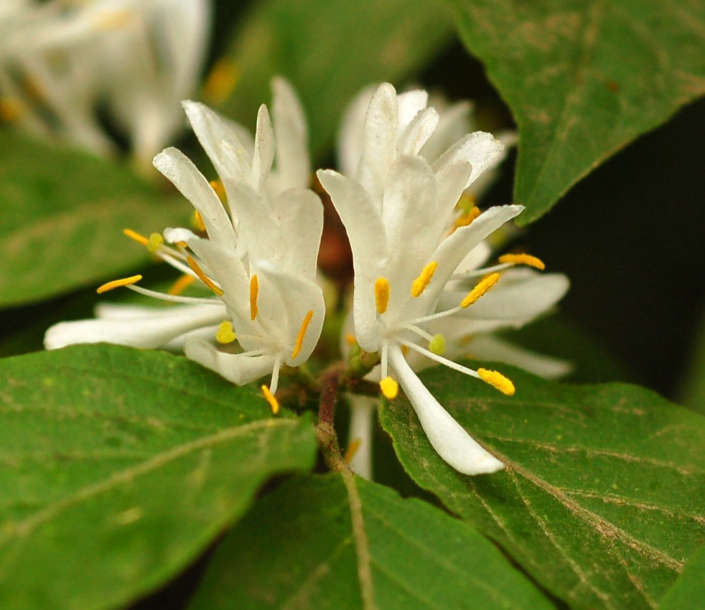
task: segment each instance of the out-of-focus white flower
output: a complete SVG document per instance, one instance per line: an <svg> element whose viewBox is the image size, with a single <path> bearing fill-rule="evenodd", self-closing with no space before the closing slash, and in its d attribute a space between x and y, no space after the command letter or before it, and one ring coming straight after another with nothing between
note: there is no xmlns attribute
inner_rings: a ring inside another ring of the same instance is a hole
<svg viewBox="0 0 705 610"><path fill-rule="evenodd" d="M445 336L428 332L431 325L462 319L500 280L501 272L520 263L542 268L542 263L530 256L510 256L493 269L477 272L475 262L486 238L524 209L519 204L492 208L481 214L455 209L462 193L502 156L503 145L489 134L478 132L465 135L430 163L421 153L439 125L439 114L427 105L427 94L419 90L398 95L390 84L381 84L371 98L365 117L364 132L354 178L328 170L318 172L319 180L329 194L350 237L355 271L353 313L355 338L363 350L381 354L381 391L389 398L395 397L399 383L409 398L433 447L448 464L466 475L494 472L504 465L478 444L442 407L414 373L402 350L410 350L467 375L479 378L507 394L514 394L513 383L496 371L466 368L443 356ZM494 300L504 308L484 321L489 327L524 323L561 297L567 285L561 275L555 286L534 287L546 275L524 278L523 288ZM467 282L485 276L464 292L458 292Z"/></svg>
<svg viewBox="0 0 705 610"><path fill-rule="evenodd" d="M293 151L306 151L305 129L292 127L291 108L281 101L295 95L287 83L279 79L274 84L276 136L265 105L260 108L253 150L249 152L230 123L203 105L187 101L183 104L193 127L218 172L227 196L228 211L214 189L187 157L172 147L155 156L154 165L189 199L197 211L207 237L202 237L185 228L173 228L147 238L128 231L128 235L147 246L152 252L213 292L214 296L206 299L156 293L135 285L140 276L109 283L102 290L123 286L150 296L183 303L185 307L164 310L110 309L102 319L60 324L48 330L45 342L49 349L72 343L108 341L143 347L171 347L182 344L185 355L239 385L272 374L271 386L262 388L273 409L278 408L275 397L281 366L299 366L308 359L318 340L326 311L322 291L316 281L316 260L322 228L323 216L320 200L311 190L285 182L301 183L302 159L296 159L297 170L291 169ZM212 333L209 341L202 339L204 331ZM237 340L240 350L231 349Z"/></svg>

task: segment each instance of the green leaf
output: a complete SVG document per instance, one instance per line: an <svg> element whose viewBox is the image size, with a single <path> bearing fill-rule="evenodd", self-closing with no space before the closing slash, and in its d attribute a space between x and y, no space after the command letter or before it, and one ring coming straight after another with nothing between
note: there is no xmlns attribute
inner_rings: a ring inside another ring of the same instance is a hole
<svg viewBox="0 0 705 610"><path fill-rule="evenodd" d="M0 306L11 306L39 300L121 274L151 259L146 249L129 241L122 233L122 229L128 227L141 232L161 232L165 226L183 221L190 209L178 199L165 199L123 165L108 163L82 152L45 145L6 131L0 131L0 258L4 261L0 273Z"/></svg>
<svg viewBox="0 0 705 610"><path fill-rule="evenodd" d="M414 499L403 499L390 489L344 473L322 477L301 476L291 480L258 503L226 538L218 549L189 610L282 608L351 609L471 608L475 610L507 608L539 610L553 608L533 584L517 571L494 546L472 528L424 502Z"/></svg>
<svg viewBox="0 0 705 610"><path fill-rule="evenodd" d="M701 414L705 414L705 315L701 320L693 342L693 351L690 362L684 373L679 394L681 398L682 404Z"/></svg>
<svg viewBox="0 0 705 610"><path fill-rule="evenodd" d="M196 557L222 530L246 510L260 486L273 474L312 467L317 447L312 425L287 415L273 419L267 404L253 388L238 388L185 359L164 353L96 344L0 361L0 463L0 607L16 610L84 610L119 607L164 582Z"/></svg>
<svg viewBox="0 0 705 610"><path fill-rule="evenodd" d="M542 216L574 184L632 140L667 120L681 107L705 93L705 56L702 52L705 6L702 2L673 0L623 0L586 2L582 0L448 0L456 10L461 36L468 50L484 62L489 77L513 111L520 133L515 199L528 207L518 222L526 224Z"/></svg>
<svg viewBox="0 0 705 610"><path fill-rule="evenodd" d="M657 600L682 571L685 560L702 544L705 534L705 419L638 387L619 384L596 386L559 385L539 380L517 370L510 373L518 391L508 398L485 384L448 370L436 368L421 375L425 382L444 407L485 446L508 466L504 472L471 478L457 473L440 460L429 444L409 403L401 399L381 409L382 426L392 435L399 458L417 484L435 493L450 510L475 524L482 533L497 541L505 551L542 585L575 608L638 609L656 607Z"/></svg>
<svg viewBox="0 0 705 610"><path fill-rule="evenodd" d="M228 56L234 63L241 76L236 89L220 110L253 127L258 106L270 99L269 80L279 73L292 81L303 101L310 124L311 147L315 156L320 156L331 143L345 106L362 87L382 80L395 81L405 77L422 67L449 42L453 26L449 13L443 5L433 0L357 0L353 2L338 3L325 0L270 0L253 4L253 9L241 23Z"/></svg>
<svg viewBox="0 0 705 610"><path fill-rule="evenodd" d="M658 606L659 610L679 610L694 609L702 607L705 596L705 548L702 548L687 562L683 573L676 583L666 594L662 599L660 605Z"/></svg>

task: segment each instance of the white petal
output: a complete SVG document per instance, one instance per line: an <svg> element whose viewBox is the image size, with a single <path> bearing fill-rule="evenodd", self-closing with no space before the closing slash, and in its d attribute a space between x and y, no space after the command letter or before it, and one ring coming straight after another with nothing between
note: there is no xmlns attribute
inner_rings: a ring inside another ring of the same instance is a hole
<svg viewBox="0 0 705 610"><path fill-rule="evenodd" d="M405 130L419 113L426 108L428 101L428 93L424 90L420 89L405 92L397 96L398 112L398 132L400 133Z"/></svg>
<svg viewBox="0 0 705 610"><path fill-rule="evenodd" d="M275 361L271 355L251 356L243 354L231 354L219 351L215 346L199 339L188 339L183 346L186 357L217 373L229 381L237 385L242 385L256 380L268 374L272 373Z"/></svg>
<svg viewBox="0 0 705 610"><path fill-rule="evenodd" d="M466 161L471 163L473 171L467 182L466 187L470 186L481 174L485 169L493 165L502 154L504 150L504 145L487 132L474 132L465 136L441 156L433 165L434 172L440 171L444 165L461 161Z"/></svg>
<svg viewBox="0 0 705 610"><path fill-rule="evenodd" d="M362 154L364 142L364 130L365 118L368 107L377 86L372 85L365 88L349 103L344 113L338 137L337 150L338 165L342 174L351 177L356 175Z"/></svg>
<svg viewBox="0 0 705 610"><path fill-rule="evenodd" d="M154 166L175 185L201 215L209 237L221 246L235 248L236 238L232 223L220 200L208 182L188 157L175 148L167 148L156 156L153 161Z"/></svg>
<svg viewBox="0 0 705 610"><path fill-rule="evenodd" d="M358 447L349 463L351 470L356 474L368 480L372 480L372 454L374 415L378 400L365 396L352 394L347 396L351 409L351 415L348 445L354 442L359 442Z"/></svg>
<svg viewBox="0 0 705 610"><path fill-rule="evenodd" d="M307 124L302 106L293 88L286 79L278 77L272 80L273 95L272 112L276 142L276 169L279 192L292 187L306 187L310 179L310 166L308 148Z"/></svg>
<svg viewBox="0 0 705 610"><path fill-rule="evenodd" d="M441 458L454 469L466 475L475 475L495 472L503 468L504 464L488 452L467 433L437 401L408 365L400 349L394 347L389 350L390 363L399 380L400 384L415 410L429 441Z"/></svg>
<svg viewBox="0 0 705 610"><path fill-rule="evenodd" d="M269 177L273 162L275 145L273 128L267 107L263 103L259 109L257 119L257 123L255 135L255 145L252 163L252 179L250 186L258 191L262 191L266 182Z"/></svg>
<svg viewBox="0 0 705 610"><path fill-rule="evenodd" d="M223 320L224 311L222 306L200 306L196 309L188 306L160 309L143 317L100 319L60 323L48 329L44 341L46 349L56 349L75 344L105 342L142 348L157 348L165 345L178 336L200 327L213 325Z"/></svg>
<svg viewBox="0 0 705 610"><path fill-rule="evenodd" d="M398 135L397 150L397 154L418 155L421 149L431 136L438 125L439 117L435 109L431 108L424 108L418 112L409 125Z"/></svg>

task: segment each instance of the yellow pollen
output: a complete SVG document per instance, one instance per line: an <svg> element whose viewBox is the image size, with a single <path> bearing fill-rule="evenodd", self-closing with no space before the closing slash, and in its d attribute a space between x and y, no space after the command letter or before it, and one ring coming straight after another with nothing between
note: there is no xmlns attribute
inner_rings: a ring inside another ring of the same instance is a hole
<svg viewBox="0 0 705 610"><path fill-rule="evenodd" d="M144 246L149 246L149 239L146 237L130 229L123 229L123 234Z"/></svg>
<svg viewBox="0 0 705 610"><path fill-rule="evenodd" d="M258 278L256 274L251 277L249 294L250 306L251 320L255 320L258 314L258 310L257 301L259 289Z"/></svg>
<svg viewBox="0 0 705 610"><path fill-rule="evenodd" d="M410 349L408 346L404 345L401 348L402 354L405 356L409 355Z"/></svg>
<svg viewBox="0 0 705 610"><path fill-rule="evenodd" d="M212 291L219 296L223 296L223 291L217 286L214 283L210 278L208 278L198 265L195 260L191 255L187 255L186 261L189 266L203 283Z"/></svg>
<svg viewBox="0 0 705 610"><path fill-rule="evenodd" d="M355 336L353 334L347 333L344 338L346 342L351 348L356 342Z"/></svg>
<svg viewBox="0 0 705 610"><path fill-rule="evenodd" d="M0 120L5 121L14 121L20 119L24 113L25 109L21 101L11 98L4 99L0 99Z"/></svg>
<svg viewBox="0 0 705 610"><path fill-rule="evenodd" d="M226 201L227 195L222 181L218 180L212 180L209 184L213 189L218 197L222 202Z"/></svg>
<svg viewBox="0 0 705 610"><path fill-rule="evenodd" d="M361 446L362 442L359 438L356 438L351 441L345 453L344 458L345 462L349 464L352 460Z"/></svg>
<svg viewBox="0 0 705 610"><path fill-rule="evenodd" d="M309 310L306 315L299 330L296 341L294 349L291 356L292 359L296 358L300 352L302 347L306 332L313 316L313 310Z"/></svg>
<svg viewBox="0 0 705 610"><path fill-rule="evenodd" d="M480 209L476 207L469 208L471 209L457 218L454 224L454 229L463 227L468 226L481 214Z"/></svg>
<svg viewBox="0 0 705 610"><path fill-rule="evenodd" d="M389 376L379 382L380 389L383 395L386 399L391 400L395 399L398 395L399 388L398 383Z"/></svg>
<svg viewBox="0 0 705 610"><path fill-rule="evenodd" d="M413 297L419 297L424 291L430 282L436 270L438 265L436 261L432 261L425 266L420 275L416 278L412 284L411 293Z"/></svg>
<svg viewBox="0 0 705 610"><path fill-rule="evenodd" d="M187 274L184 274L176 281L168 291L168 295L169 294L173 296L180 295L187 288L197 279L192 276Z"/></svg>
<svg viewBox="0 0 705 610"><path fill-rule="evenodd" d="M500 273L492 273L481 280L463 300L460 305L462 308L466 308L479 300L483 295L487 293L490 288L495 285L500 278Z"/></svg>
<svg viewBox="0 0 705 610"><path fill-rule="evenodd" d="M100 294L114 289L120 287L128 286L134 284L142 279L142 275L137 275L129 277L112 281L104 284L97 289L97 293Z"/></svg>
<svg viewBox="0 0 705 610"><path fill-rule="evenodd" d="M158 233L152 233L149 237L147 247L150 252L155 253L158 249L158 248L164 244L164 240L162 236Z"/></svg>
<svg viewBox="0 0 705 610"><path fill-rule="evenodd" d="M545 264L539 258L526 254L506 254L498 258L499 262L504 264L505 263L521 265L525 265L531 267L541 270L545 270Z"/></svg>
<svg viewBox="0 0 705 610"><path fill-rule="evenodd" d="M236 336L233 330L232 323L228 320L221 322L216 333L216 339L219 343L224 344L232 343L236 340Z"/></svg>
<svg viewBox="0 0 705 610"><path fill-rule="evenodd" d="M197 210L194 210L193 219L193 224L199 231L203 232L207 231L201 215Z"/></svg>
<svg viewBox="0 0 705 610"><path fill-rule="evenodd" d="M375 283L375 291L376 307L379 314L383 314L387 311L390 295L390 286L388 280L383 277L379 277Z"/></svg>
<svg viewBox="0 0 705 610"><path fill-rule="evenodd" d="M481 368L477 370L477 372L481 379L504 394L510 396L514 395L515 391L515 386L510 380L500 373L496 371Z"/></svg>
<svg viewBox="0 0 705 610"><path fill-rule="evenodd" d="M442 355L445 351L446 347L446 343L445 338L442 334L435 334L429 344L429 350L433 353L437 355Z"/></svg>
<svg viewBox="0 0 705 610"><path fill-rule="evenodd" d="M261 390L265 398L269 404L273 415L277 415L280 409L279 402L266 385L262 385Z"/></svg>
<svg viewBox="0 0 705 610"><path fill-rule="evenodd" d="M231 61L225 60L220 60L215 64L207 78L203 90L204 97L210 105L218 105L224 102L230 95L237 84L241 73L237 65Z"/></svg>

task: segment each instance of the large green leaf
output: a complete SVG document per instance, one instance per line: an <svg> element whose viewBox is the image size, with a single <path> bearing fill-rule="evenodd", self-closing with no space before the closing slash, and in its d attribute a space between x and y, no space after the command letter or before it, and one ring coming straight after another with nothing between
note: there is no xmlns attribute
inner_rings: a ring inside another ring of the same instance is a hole
<svg viewBox="0 0 705 610"><path fill-rule="evenodd" d="M0 272L0 306L16 305L49 297L123 273L148 260L149 256L145 249L129 241L122 233L122 229L128 227L141 232L161 232L164 227L183 221L190 209L179 199L167 199L136 176L124 165L102 161L82 152L50 146L27 139L8 131L0 131L0 257L3 262Z"/></svg>
<svg viewBox="0 0 705 610"><path fill-rule="evenodd" d="M686 564L684 572L676 583L666 594L662 599L658 610L682 610L702 608L705 601L705 548L698 551Z"/></svg>
<svg viewBox="0 0 705 610"><path fill-rule="evenodd" d="M681 107L705 92L705 55L702 51L705 26L705 4L696 0L597 0L589 3L582 0L448 0L456 10L461 34L467 48L484 62L489 77L510 106L518 123L520 136L515 199L529 208L518 220L524 224L539 218L576 182L639 135L664 122Z"/></svg>
<svg viewBox="0 0 705 610"><path fill-rule="evenodd" d="M627 385L579 386L551 384L515 370L511 375L518 391L509 398L482 383L442 368L421 375L430 389L454 417L508 466L504 472L471 478L457 473L440 460L429 444L409 404L404 399L382 408L382 424L392 436L400 459L417 483L436 494L453 512L476 524L480 531L496 540L536 580L575 608L638 609L655 607L657 600L676 579L686 559L704 542L705 524L705 419L670 403L646 390Z"/></svg>
<svg viewBox="0 0 705 610"><path fill-rule="evenodd" d="M402 499L392 490L345 473L320 477L304 476L295 478L255 505L250 512L223 541L190 608L194 610L284 608L378 609L465 608L494 610L504 608L539 610L554 608L532 583L517 571L497 549L471 527L416 499Z"/></svg>
<svg viewBox="0 0 705 610"><path fill-rule="evenodd" d="M267 0L253 4L253 10L242 20L229 55L241 76L237 87L222 107L223 111L250 126L254 125L257 107L270 98L269 79L278 74L288 77L296 87L305 105L310 124L311 145L315 155L320 155L331 142L344 107L363 86L383 80L396 81L423 67L450 39L452 24L449 12L443 4L433 0L359 0L343 2L331 2L327 0Z"/></svg>
<svg viewBox="0 0 705 610"><path fill-rule="evenodd" d="M261 484L275 473L312 467L317 446L311 424L284 415L273 419L266 402L251 388L238 388L179 356L98 344L2 360L0 368L0 607L16 610L85 610L116 607L155 587L181 569L247 508Z"/></svg>

